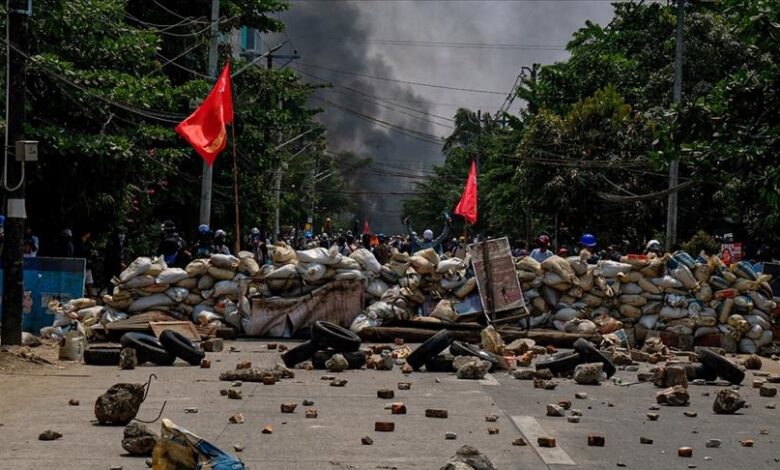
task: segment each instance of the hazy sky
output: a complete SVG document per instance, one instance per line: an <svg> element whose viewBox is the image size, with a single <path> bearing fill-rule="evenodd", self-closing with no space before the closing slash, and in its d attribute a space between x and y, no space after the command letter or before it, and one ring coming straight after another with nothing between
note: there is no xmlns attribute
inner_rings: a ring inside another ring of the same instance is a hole
<svg viewBox="0 0 780 470"><path fill-rule="evenodd" d="M375 157L378 177L367 183L373 205L365 211L378 227L398 228L401 195L384 193L409 191L416 175L423 175L430 166L444 160L435 137L447 137L452 123L443 118L451 118L459 106L493 113L501 106L522 68L535 63L549 64L567 57L564 47L573 33L589 19L600 24L608 23L612 15L612 5L605 1L573 0L518 1L388 0L293 0L289 11L280 16L287 26L286 35L267 38L267 44L286 38L291 41L283 51L297 50L302 57L292 65L309 81L326 80L336 85L336 89L319 91L311 104L325 109L321 118L328 126L328 140L332 150L353 149ZM363 75L403 81L500 93L482 93L417 85L367 77ZM523 104L517 101L511 109L515 112Z"/></svg>

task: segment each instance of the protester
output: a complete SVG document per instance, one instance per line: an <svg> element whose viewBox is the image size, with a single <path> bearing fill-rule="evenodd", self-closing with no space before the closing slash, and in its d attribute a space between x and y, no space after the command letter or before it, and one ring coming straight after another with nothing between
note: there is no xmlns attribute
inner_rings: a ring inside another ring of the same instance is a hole
<svg viewBox="0 0 780 470"><path fill-rule="evenodd" d="M93 236L89 230L83 232L78 242L74 248L74 257L84 259L85 261L85 292L87 296L91 296L94 283L94 278L92 269L97 256L97 252L91 238Z"/></svg>
<svg viewBox="0 0 780 470"><path fill-rule="evenodd" d="M340 236L337 241L337 245L339 249L339 253L343 256L349 256L352 252L351 248L350 248L348 243L346 237L342 236Z"/></svg>
<svg viewBox="0 0 780 470"><path fill-rule="evenodd" d="M214 251L214 247L212 237L212 233L208 225L202 223L198 228L197 242L192 252L194 258L199 259L208 258Z"/></svg>
<svg viewBox="0 0 780 470"><path fill-rule="evenodd" d="M126 230L123 226L119 226L110 236L109 241L104 252L103 270L104 276L103 282L106 290L110 294L114 285L110 283L112 278L119 275L126 267L125 258L126 234Z"/></svg>
<svg viewBox="0 0 780 470"><path fill-rule="evenodd" d="M383 265L390 260L391 250L387 242L385 235L380 233L377 237L379 242L379 244L374 248L373 252L375 257L379 263Z"/></svg>
<svg viewBox="0 0 780 470"><path fill-rule="evenodd" d="M158 247L157 253L163 256L166 263L169 267L185 267L191 259L191 255L186 249L186 242L178 233L175 224L170 220L166 220L161 227L161 241Z"/></svg>
<svg viewBox="0 0 780 470"><path fill-rule="evenodd" d="M75 248L71 238L73 238L72 231L66 227L61 233L55 244L51 255L55 257L70 258L74 257Z"/></svg>
<svg viewBox="0 0 780 470"><path fill-rule="evenodd" d="M412 229L409 217L405 217L404 223L412 243L411 249L414 252L429 248L432 248L436 251L441 254L442 252L441 244L447 239L451 225L451 220L449 217L445 217L445 224L441 234L436 238L434 239L432 230L426 229L423 233L423 237L421 240Z"/></svg>
<svg viewBox="0 0 780 470"><path fill-rule="evenodd" d="M653 239L648 242L645 248L645 254L653 254L659 257L663 256L663 248L658 240Z"/></svg>
<svg viewBox="0 0 780 470"><path fill-rule="evenodd" d="M252 252L257 263L261 265L265 264L267 257L267 246L258 228L254 227L250 231L248 239L248 250Z"/></svg>
<svg viewBox="0 0 780 470"><path fill-rule="evenodd" d="M549 236L542 234L536 239L537 247L533 251L532 249L530 256L535 260L540 263L553 255L552 251L548 250L550 242Z"/></svg>
<svg viewBox="0 0 780 470"><path fill-rule="evenodd" d="M582 248L580 252L580 256L587 261L588 264L596 264L600 261L600 257L597 250L597 240L595 236L589 233L584 233L580 239L580 244Z"/></svg>
<svg viewBox="0 0 780 470"><path fill-rule="evenodd" d="M214 253L219 254L225 254L230 255L231 253L230 249L226 241L227 233L223 229L219 229L215 231L214 242Z"/></svg>
<svg viewBox="0 0 780 470"><path fill-rule="evenodd" d="M33 258L37 257L38 252L40 248L39 242L39 238L33 234L31 227L27 226L25 230L25 234L23 238L23 256L27 258Z"/></svg>

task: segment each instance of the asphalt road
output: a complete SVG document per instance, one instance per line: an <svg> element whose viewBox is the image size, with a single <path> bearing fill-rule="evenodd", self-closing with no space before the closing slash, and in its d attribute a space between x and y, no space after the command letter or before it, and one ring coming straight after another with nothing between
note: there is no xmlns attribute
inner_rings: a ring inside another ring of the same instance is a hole
<svg viewBox="0 0 780 470"><path fill-rule="evenodd" d="M341 389L320 378L327 372L295 370L296 377L270 385L247 383L242 385L243 400L231 400L220 395L220 389L231 388L232 383L218 381L219 372L234 368L239 361L250 360L255 366L272 366L278 359L278 352L266 349L266 341L241 341L226 343L226 352L211 354L212 369L202 369L178 363L173 367L142 366L129 372L113 368L75 365L62 369L44 369L24 375L0 375L0 469L106 469L117 466L127 469L146 469L146 459L126 456L121 446L122 428L93 425L93 400L116 382L145 382L150 372L158 375L138 417L152 420L167 401L163 415L233 454L233 444L243 444L244 452L236 453L251 469L438 469L462 444L470 444L486 454L499 469L577 468L592 469L617 468L618 463L637 469L704 468L708 469L779 468L780 450L773 442L780 434L778 410L765 408L779 399L759 397L757 390L749 388L751 374L740 391L750 406L734 417L715 415L710 409L717 386L690 386L692 404L688 407L662 407L658 422L647 421L645 415L658 390L650 383L621 388L610 383L585 388L559 378L556 391L534 390L532 381L519 381L500 371L481 381L465 381L444 373L415 373L403 376L397 367L392 371L350 371L335 375L349 382ZM579 423L545 416L546 404L569 399L583 414ZM553 450L538 449L535 435L544 434L557 438L558 447ZM40 442L37 435L49 428L65 435L60 441ZM409 412L405 415L391 415L385 406L393 402L404 402ZM302 400L312 400L320 415L315 419L306 419ZM426 408L448 409L448 419L425 418ZM394 433L374 432L375 421L394 421ZM587 435L604 435L606 447L587 447ZM286 402L299 403L295 414L281 414L279 405ZM678 458L676 449L682 446L693 447L693 458ZM394 389L395 399L377 399L377 389ZM228 424L228 417L239 412L245 417L245 424ZM712 437L724 441L719 449L705 448L705 442ZM522 436L531 444L525 447L513 446L511 441ZM410 391L397 390L398 381L413 382ZM754 448L743 448L738 441L747 438L755 440ZM495 412L501 418L495 423L487 423L484 417ZM637 374L620 371L619 375L628 383ZM579 390L588 393L587 401L573 398ZM360 443L364 435L374 439L371 447ZM445 432L457 432L457 440L445 440ZM641 436L654 440L652 445L638 443ZM273 426L273 434L260 433L265 425ZM697 411L698 417L684 417L683 411ZM70 398L80 399L80 406L68 406ZM241 352L227 352L227 344L235 346ZM488 427L498 427L499 434L488 434ZM199 410L193 415L184 411L192 406Z"/></svg>

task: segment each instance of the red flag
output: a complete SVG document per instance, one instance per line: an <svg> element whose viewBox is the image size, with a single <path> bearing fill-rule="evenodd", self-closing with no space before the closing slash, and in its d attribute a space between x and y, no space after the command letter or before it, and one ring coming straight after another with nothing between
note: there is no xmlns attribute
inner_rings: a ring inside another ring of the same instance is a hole
<svg viewBox="0 0 780 470"><path fill-rule="evenodd" d="M370 228L367 220L364 220L363 231L364 234L369 234L370 232Z"/></svg>
<svg viewBox="0 0 780 470"><path fill-rule="evenodd" d="M189 142L205 161L210 167L219 153L225 148L227 141L227 134L225 125L233 122L232 90L230 76L230 64L228 63L223 70L211 91L201 105L188 117L175 128L176 132Z"/></svg>
<svg viewBox="0 0 780 470"><path fill-rule="evenodd" d="M462 216L472 225L476 223L477 219L477 170L475 161L472 159L470 170L461 199L455 209L454 213Z"/></svg>

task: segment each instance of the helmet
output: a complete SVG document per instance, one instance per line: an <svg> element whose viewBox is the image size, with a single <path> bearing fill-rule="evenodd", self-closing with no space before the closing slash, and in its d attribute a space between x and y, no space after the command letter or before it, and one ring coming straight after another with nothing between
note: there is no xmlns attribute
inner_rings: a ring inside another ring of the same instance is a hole
<svg viewBox="0 0 780 470"><path fill-rule="evenodd" d="M597 241L595 236L589 233L584 233L586 234L583 234L580 240L582 246L590 248L590 247L594 247L597 245Z"/></svg>
<svg viewBox="0 0 780 470"><path fill-rule="evenodd" d="M545 247L549 246L550 242L549 236L545 235L541 235L536 239L537 244L542 245Z"/></svg>
<svg viewBox="0 0 780 470"><path fill-rule="evenodd" d="M201 224L198 228L198 232L201 234L206 234L210 232L210 230L209 226L205 224Z"/></svg>
<svg viewBox="0 0 780 470"><path fill-rule="evenodd" d="M169 220L167 220L163 222L161 226L161 230L167 232L172 232L176 230L176 227L173 221Z"/></svg>
<svg viewBox="0 0 780 470"><path fill-rule="evenodd" d="M433 234L432 230L428 229L426 229L423 233L423 239L426 240L432 240L433 238Z"/></svg>
<svg viewBox="0 0 780 470"><path fill-rule="evenodd" d="M72 237L72 231L69 229L64 229L61 233L62 236L68 237Z"/></svg>
<svg viewBox="0 0 780 470"><path fill-rule="evenodd" d="M255 227L250 230L250 235L260 235L260 232L258 228Z"/></svg>
<svg viewBox="0 0 780 470"><path fill-rule="evenodd" d="M215 235L216 238L225 237L227 235L225 231L221 229L217 229L219 230L216 230Z"/></svg>
<svg viewBox="0 0 780 470"><path fill-rule="evenodd" d="M386 238L385 234L381 233L377 235L377 237L380 241L384 241Z"/></svg>
<svg viewBox="0 0 780 470"><path fill-rule="evenodd" d="M648 242L646 246L646 251L658 251L662 250L660 242L657 240L653 239Z"/></svg>
<svg viewBox="0 0 780 470"><path fill-rule="evenodd" d="M563 247L558 250L558 256L563 257L567 256L568 254L568 249L564 247Z"/></svg>

